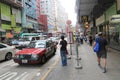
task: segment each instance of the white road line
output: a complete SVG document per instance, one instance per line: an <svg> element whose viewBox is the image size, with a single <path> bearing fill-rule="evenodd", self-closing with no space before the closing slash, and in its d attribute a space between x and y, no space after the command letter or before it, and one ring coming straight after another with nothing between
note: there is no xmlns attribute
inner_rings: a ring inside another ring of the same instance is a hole
<svg viewBox="0 0 120 80"><path fill-rule="evenodd" d="M19 65L16 63L14 63L10 65L11 67Z"/></svg>
<svg viewBox="0 0 120 80"><path fill-rule="evenodd" d="M9 80L12 79L13 77L17 75L17 72L8 72L0 76L1 77L0 80ZM7 77L8 77L8 78ZM7 79L6 78L7 78Z"/></svg>
<svg viewBox="0 0 120 80"><path fill-rule="evenodd" d="M24 78L23 76L21 80L27 80L29 79L25 79L30 75L28 74L24 76Z"/></svg>
<svg viewBox="0 0 120 80"><path fill-rule="evenodd" d="M7 75L11 72L6 72L5 74L1 75L0 76L1 79L2 77Z"/></svg>
<svg viewBox="0 0 120 80"><path fill-rule="evenodd" d="M40 72L36 74L36 76L40 76L41 73Z"/></svg>
<svg viewBox="0 0 120 80"><path fill-rule="evenodd" d="M20 78L24 78L22 77L28 73L26 72L24 72L24 73L20 75L20 76L13 80L19 80Z"/></svg>
<svg viewBox="0 0 120 80"><path fill-rule="evenodd" d="M10 80L11 79L17 75L17 72L12 72L10 77L5 80Z"/></svg>
<svg viewBox="0 0 120 80"><path fill-rule="evenodd" d="M0 65L0 69L1 69L7 66L13 64L11 63L5 63L7 64Z"/></svg>

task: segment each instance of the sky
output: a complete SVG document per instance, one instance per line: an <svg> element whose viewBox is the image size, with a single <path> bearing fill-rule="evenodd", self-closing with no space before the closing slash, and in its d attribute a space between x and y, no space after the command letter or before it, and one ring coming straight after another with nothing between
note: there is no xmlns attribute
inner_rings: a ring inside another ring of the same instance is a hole
<svg viewBox="0 0 120 80"><path fill-rule="evenodd" d="M61 4L65 9L66 13L68 13L68 19L72 21L72 25L75 25L76 21L76 19L75 6L76 0L58 0L62 3Z"/></svg>

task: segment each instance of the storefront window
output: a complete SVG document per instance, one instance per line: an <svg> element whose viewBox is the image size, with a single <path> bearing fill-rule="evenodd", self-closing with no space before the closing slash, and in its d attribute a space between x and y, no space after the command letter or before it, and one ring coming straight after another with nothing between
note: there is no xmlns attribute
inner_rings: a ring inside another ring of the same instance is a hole
<svg viewBox="0 0 120 80"><path fill-rule="evenodd" d="M112 48L119 49L120 51L120 45L119 32L119 23L113 23L115 24L110 24L109 31L109 35L110 39L109 42L110 40L110 45Z"/></svg>

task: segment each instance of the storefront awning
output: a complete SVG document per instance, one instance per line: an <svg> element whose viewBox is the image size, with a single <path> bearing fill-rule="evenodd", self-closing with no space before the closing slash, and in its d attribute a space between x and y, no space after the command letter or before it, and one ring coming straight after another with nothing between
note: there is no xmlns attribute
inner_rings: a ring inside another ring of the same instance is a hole
<svg viewBox="0 0 120 80"><path fill-rule="evenodd" d="M0 27L0 32L5 32L5 30L1 28Z"/></svg>

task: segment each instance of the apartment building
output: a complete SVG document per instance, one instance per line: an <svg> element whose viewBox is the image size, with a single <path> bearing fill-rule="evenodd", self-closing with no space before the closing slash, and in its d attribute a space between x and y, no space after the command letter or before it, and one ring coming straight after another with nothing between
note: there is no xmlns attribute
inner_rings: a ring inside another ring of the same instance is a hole
<svg viewBox="0 0 120 80"><path fill-rule="evenodd" d="M8 37L13 37L13 35L20 32L21 30L22 25L21 18L21 11L23 7L23 3L22 5L23 0L0 0L0 26L1 32L0 33L0 37L5 37L10 38ZM6 36L6 34L11 34L11 36Z"/></svg>

